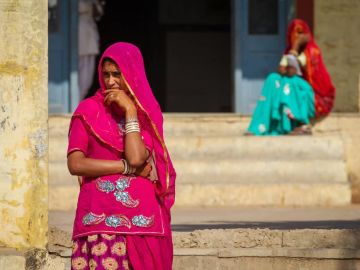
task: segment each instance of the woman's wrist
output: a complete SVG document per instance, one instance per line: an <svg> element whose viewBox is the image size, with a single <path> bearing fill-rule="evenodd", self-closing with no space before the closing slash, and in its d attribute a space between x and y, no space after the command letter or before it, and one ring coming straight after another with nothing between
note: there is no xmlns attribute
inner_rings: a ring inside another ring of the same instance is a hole
<svg viewBox="0 0 360 270"><path fill-rule="evenodd" d="M125 113L126 120L133 119L137 119L137 111L135 106L128 106L130 107L126 108Z"/></svg>
<svg viewBox="0 0 360 270"><path fill-rule="evenodd" d="M121 159L121 161L123 164L123 169L121 173L125 175L132 174L134 174L136 172L136 168L129 165L126 159Z"/></svg>

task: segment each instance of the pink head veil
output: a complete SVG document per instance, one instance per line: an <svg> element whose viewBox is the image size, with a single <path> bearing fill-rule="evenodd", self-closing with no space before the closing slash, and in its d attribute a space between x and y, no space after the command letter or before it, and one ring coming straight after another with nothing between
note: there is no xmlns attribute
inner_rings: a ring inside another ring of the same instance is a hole
<svg viewBox="0 0 360 270"><path fill-rule="evenodd" d="M102 76L102 62L104 58L111 58L118 66L124 78L129 90L135 101L138 112L138 116L141 128L145 128L150 134L153 140L154 150L153 156L155 161L158 178L156 189L158 196L167 210L174 204L175 196L175 182L176 174L164 141L163 130L163 116L159 105L153 94L147 79L142 56L140 50L132 44L123 42L119 42L112 45L106 49L101 58L98 66L99 82L101 87L93 98L83 101L73 115L76 116L82 116L92 132L107 145L119 151L123 151L123 140L114 131L111 135L102 131L109 128L104 125L109 125L116 129L116 124L110 116L109 109L103 105L104 96L103 92L106 88Z"/></svg>

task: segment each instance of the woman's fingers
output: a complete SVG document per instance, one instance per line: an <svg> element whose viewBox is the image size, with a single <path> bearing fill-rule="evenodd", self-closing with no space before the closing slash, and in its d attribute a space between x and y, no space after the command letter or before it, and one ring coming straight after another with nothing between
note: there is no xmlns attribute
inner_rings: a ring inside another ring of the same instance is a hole
<svg viewBox="0 0 360 270"><path fill-rule="evenodd" d="M104 100L104 104L107 105L108 105L115 101L116 99L119 95L120 91L124 91L122 90L117 90L119 89L113 90L115 89L108 89L110 90L105 90L104 92L106 95Z"/></svg>
<svg viewBox="0 0 360 270"><path fill-rule="evenodd" d="M136 174L143 177L149 177L150 173L152 169L152 167L150 163L147 163L142 166L143 167L138 168L138 170Z"/></svg>
<svg viewBox="0 0 360 270"><path fill-rule="evenodd" d="M112 96L111 95L107 95L104 100L104 104L107 105L111 104L113 101L114 101Z"/></svg>

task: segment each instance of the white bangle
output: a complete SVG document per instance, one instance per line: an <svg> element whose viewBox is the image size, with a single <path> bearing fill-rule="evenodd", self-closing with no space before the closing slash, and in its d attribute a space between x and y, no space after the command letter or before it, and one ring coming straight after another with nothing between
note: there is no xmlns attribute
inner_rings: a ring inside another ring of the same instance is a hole
<svg viewBox="0 0 360 270"><path fill-rule="evenodd" d="M132 122L129 122L125 124L125 134L128 134L132 132L140 132L140 127L138 122L136 121Z"/></svg>
<svg viewBox="0 0 360 270"><path fill-rule="evenodd" d="M123 170L123 174L128 174L129 168L129 166L126 160L125 159L121 159L122 163L123 161L124 168Z"/></svg>
<svg viewBox="0 0 360 270"><path fill-rule="evenodd" d="M139 123L137 122L129 122L131 123L126 123L125 126L125 128L134 127L139 127Z"/></svg>
<svg viewBox="0 0 360 270"><path fill-rule="evenodd" d="M135 118L130 118L126 120L126 123L137 122L138 124L138 118L134 117Z"/></svg>
<svg viewBox="0 0 360 270"><path fill-rule="evenodd" d="M136 170L136 168L135 167L129 166L129 170L128 174L134 174Z"/></svg>
<svg viewBox="0 0 360 270"><path fill-rule="evenodd" d="M135 132L139 132L140 134L140 129L128 129L130 130L126 130L125 133L126 134L132 133Z"/></svg>

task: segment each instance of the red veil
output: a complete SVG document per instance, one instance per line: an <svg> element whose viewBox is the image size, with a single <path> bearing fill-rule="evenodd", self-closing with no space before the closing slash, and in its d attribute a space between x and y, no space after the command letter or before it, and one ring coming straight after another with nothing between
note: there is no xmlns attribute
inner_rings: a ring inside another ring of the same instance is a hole
<svg viewBox="0 0 360 270"><path fill-rule="evenodd" d="M287 45L286 52L291 50L293 43L295 39L296 33L304 33L310 35L310 39L305 48L304 51L306 58L306 66L303 71L303 75L306 80L310 83L313 88L315 95L315 101L316 117L327 115L331 110L333 106L335 95L335 88L327 71L322 58L321 52L319 48L315 42L313 36L309 27L305 21L298 19L294 19L290 24L288 28L287 37Z"/></svg>

